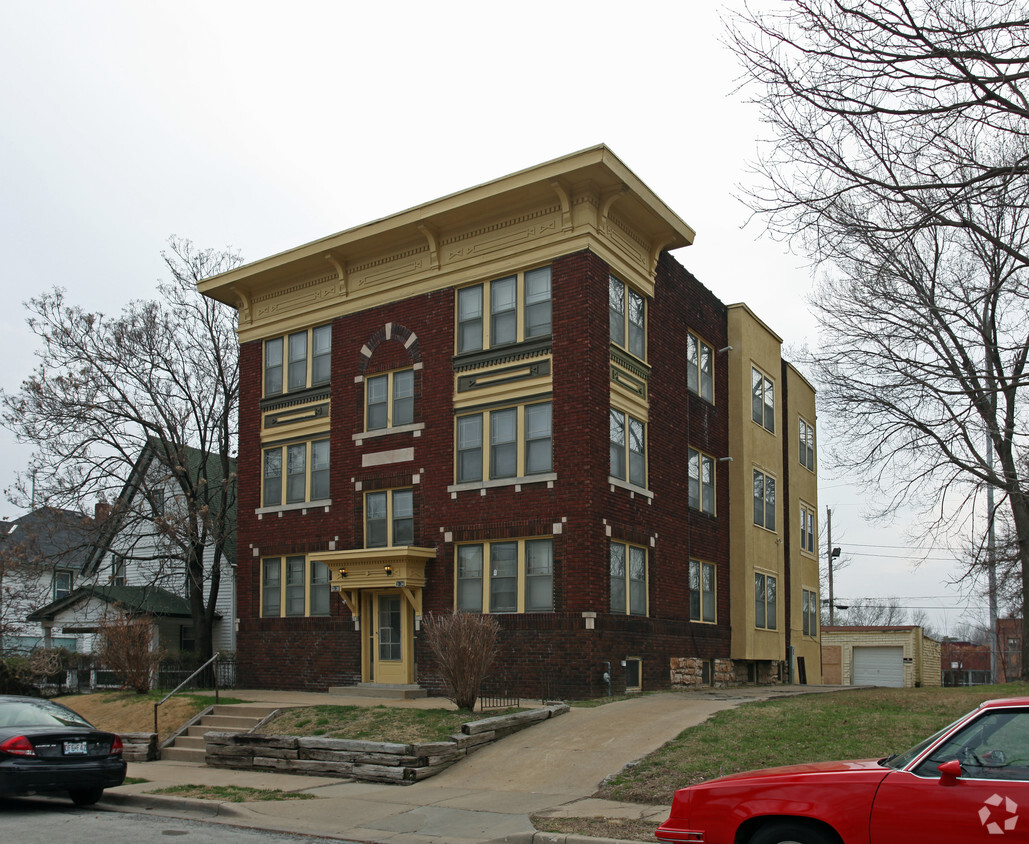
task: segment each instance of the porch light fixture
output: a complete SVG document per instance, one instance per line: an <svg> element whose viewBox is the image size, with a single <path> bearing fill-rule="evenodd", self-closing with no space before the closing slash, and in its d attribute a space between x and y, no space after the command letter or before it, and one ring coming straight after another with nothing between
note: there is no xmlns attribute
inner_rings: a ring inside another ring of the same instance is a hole
<svg viewBox="0 0 1029 844"><path fill-rule="evenodd" d="M388 565L384 565L384 570L385 574L389 576L393 574L393 570L392 566Z"/></svg>
<svg viewBox="0 0 1029 844"><path fill-rule="evenodd" d="M341 568L338 572L338 576L341 578L346 578L347 576L347 569L345 568Z"/></svg>

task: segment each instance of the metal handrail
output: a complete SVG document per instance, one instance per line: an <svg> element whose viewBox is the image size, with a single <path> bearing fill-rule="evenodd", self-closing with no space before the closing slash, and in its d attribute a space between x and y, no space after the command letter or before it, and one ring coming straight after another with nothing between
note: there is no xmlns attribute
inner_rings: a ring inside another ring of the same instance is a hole
<svg viewBox="0 0 1029 844"><path fill-rule="evenodd" d="M210 665L218 660L221 656L220 652L216 652L211 658L198 668L184 680L173 690L160 701L154 704L154 733L158 735L158 707L177 693L196 676ZM217 669L214 672L214 686L216 705L219 701L218 676Z"/></svg>

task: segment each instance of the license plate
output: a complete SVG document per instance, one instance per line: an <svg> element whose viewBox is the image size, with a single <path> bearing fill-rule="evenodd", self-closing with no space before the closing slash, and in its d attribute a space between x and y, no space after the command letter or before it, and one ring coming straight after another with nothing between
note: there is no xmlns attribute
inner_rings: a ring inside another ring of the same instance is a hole
<svg viewBox="0 0 1029 844"><path fill-rule="evenodd" d="M64 755L87 755L87 744L84 740L79 742L64 742Z"/></svg>

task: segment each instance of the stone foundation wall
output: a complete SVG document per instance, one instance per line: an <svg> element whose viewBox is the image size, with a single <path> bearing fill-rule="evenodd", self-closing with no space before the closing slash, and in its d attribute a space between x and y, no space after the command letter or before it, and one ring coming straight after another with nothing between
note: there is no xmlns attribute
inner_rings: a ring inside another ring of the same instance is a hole
<svg viewBox="0 0 1029 844"><path fill-rule="evenodd" d="M705 660L695 657L670 659L671 681L672 688L689 688L707 686L718 688L736 685L740 682L737 678L733 661L726 659ZM704 662L711 662L712 677L710 682L704 682Z"/></svg>
<svg viewBox="0 0 1029 844"><path fill-rule="evenodd" d="M556 705L478 720L462 725L461 734L450 735L446 741L418 744L386 743L315 737L278 736L248 733L241 734L210 732L205 735L206 764L217 767L247 770L275 770L288 773L331 776L407 785L431 777L478 749L508 734L569 711L567 704Z"/></svg>

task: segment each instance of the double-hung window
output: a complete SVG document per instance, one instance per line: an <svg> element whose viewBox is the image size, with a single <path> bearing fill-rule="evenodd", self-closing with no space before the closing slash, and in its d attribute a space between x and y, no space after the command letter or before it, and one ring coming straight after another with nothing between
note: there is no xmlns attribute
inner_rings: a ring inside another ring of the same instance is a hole
<svg viewBox="0 0 1029 844"><path fill-rule="evenodd" d="M365 548L383 547L399 547L413 544L414 534L413 490L409 488L368 492L365 496Z"/></svg>
<svg viewBox="0 0 1029 844"><path fill-rule="evenodd" d="M329 499L329 439L323 439L306 442L294 443L263 449L263 484L262 507L272 507Z"/></svg>
<svg viewBox="0 0 1029 844"><path fill-rule="evenodd" d="M647 615L647 551L644 547L616 542L610 542L610 612L634 615Z"/></svg>
<svg viewBox="0 0 1029 844"><path fill-rule="evenodd" d="M459 289L457 293L457 352L462 353L500 347L551 334L551 268L547 266Z"/></svg>
<svg viewBox="0 0 1029 844"><path fill-rule="evenodd" d="M777 604L776 600L777 580L775 576L758 572L755 575L755 626L759 628L773 630L777 629Z"/></svg>
<svg viewBox="0 0 1029 844"><path fill-rule="evenodd" d="M814 455L814 426L800 418L799 421L799 446L800 464L813 471L815 468Z"/></svg>
<svg viewBox="0 0 1029 844"><path fill-rule="evenodd" d="M800 539L801 549L810 553L815 553L815 540L816 532L814 512L801 504L800 511L801 518L800 527Z"/></svg>
<svg viewBox="0 0 1029 844"><path fill-rule="evenodd" d="M261 617L295 617L329 615L330 576L327 564L314 561L308 562L303 555L266 558L262 560L261 602Z"/></svg>
<svg viewBox="0 0 1029 844"><path fill-rule="evenodd" d="M759 470L755 469L753 473L754 517L754 524L770 530L775 530L776 524L776 482L774 477L770 476Z"/></svg>
<svg viewBox="0 0 1029 844"><path fill-rule="evenodd" d="M331 324L291 333L282 337L271 338L264 341L264 396L273 396L328 384L331 372Z"/></svg>
<svg viewBox="0 0 1029 844"><path fill-rule="evenodd" d="M488 613L553 612L553 539L539 539L507 540L457 546L457 610L465 612L483 612L484 607Z"/></svg>
<svg viewBox="0 0 1029 844"><path fill-rule="evenodd" d="M773 381L756 368L752 368L752 418L754 422L761 425L770 432L775 432L774 409L774 385Z"/></svg>
<svg viewBox="0 0 1029 844"><path fill-rule="evenodd" d="M714 564L693 560L689 562L690 616L691 621L716 622L716 605L715 601L716 583L716 570Z"/></svg>
<svg viewBox="0 0 1029 844"><path fill-rule="evenodd" d="M641 359L646 358L646 301L644 297L620 280L613 276L609 276L609 316L610 342Z"/></svg>
<svg viewBox="0 0 1029 844"><path fill-rule="evenodd" d="M405 369L373 376L366 378L366 430L371 431L397 427L412 424L414 420L414 369Z"/></svg>
<svg viewBox="0 0 1029 844"><path fill-rule="evenodd" d="M636 486L645 488L647 481L646 448L646 438L645 423L626 412L611 407L609 416L610 464L610 476L626 481Z"/></svg>
<svg viewBox="0 0 1029 844"><path fill-rule="evenodd" d="M689 390L708 401L713 403L713 366L714 357L712 347L691 332L687 332L687 386Z"/></svg>
<svg viewBox="0 0 1029 844"><path fill-rule="evenodd" d="M818 608L817 593L811 590L803 589L802 594L803 630L803 635L816 636L818 633Z"/></svg>
<svg viewBox="0 0 1029 844"><path fill-rule="evenodd" d="M713 457L692 448L688 448L689 507L706 513L713 514L715 509L715 463Z"/></svg>
<svg viewBox="0 0 1029 844"><path fill-rule="evenodd" d="M509 479L552 472L552 403L544 402L459 415L456 421L456 471L457 483Z"/></svg>
<svg viewBox="0 0 1029 844"><path fill-rule="evenodd" d="M66 597L72 592L73 584L73 572L57 570L53 576L53 588L54 600L58 600Z"/></svg>

